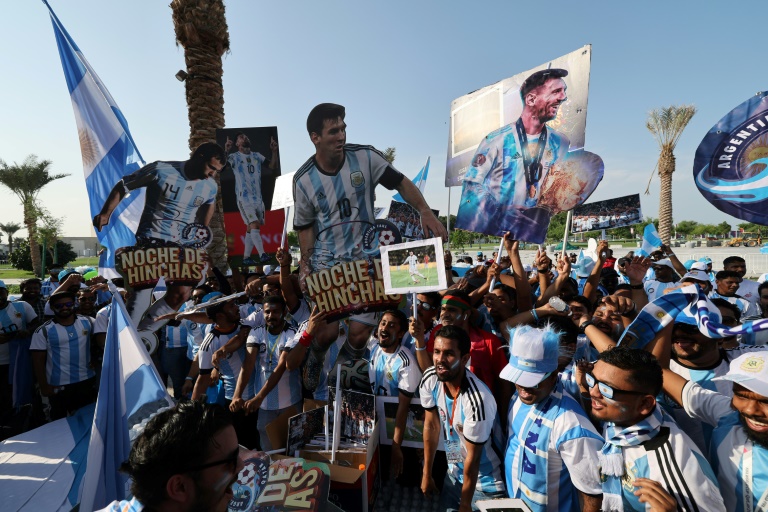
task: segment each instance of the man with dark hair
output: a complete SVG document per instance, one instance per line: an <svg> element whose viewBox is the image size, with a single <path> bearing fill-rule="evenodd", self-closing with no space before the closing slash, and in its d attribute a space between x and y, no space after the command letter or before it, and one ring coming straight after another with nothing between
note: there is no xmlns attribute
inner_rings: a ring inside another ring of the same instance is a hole
<svg viewBox="0 0 768 512"><path fill-rule="evenodd" d="M42 282L39 278L30 278L21 281L20 285L21 296L20 300L28 303L35 311L38 318L42 320L45 315L45 301L41 292Z"/></svg>
<svg viewBox="0 0 768 512"><path fill-rule="evenodd" d="M389 190L396 189L405 201L419 211L426 236L435 235L447 240L446 228L436 217L414 183L407 179L388 162L380 152L371 146L346 144L345 108L340 105L324 103L314 107L307 118L307 129L316 152L294 175L293 192L295 204L294 227L298 234L301 252L300 275L303 283L310 272L332 267L342 261L369 260L369 268L373 268L371 253L376 247L364 250L362 235L376 228L373 204L375 186L382 183ZM362 358L369 336L379 321L374 313L364 313L350 317L347 342L343 347L338 361ZM312 343L312 349L305 367L305 386L315 388L328 349L337 338L338 322L333 322Z"/></svg>
<svg viewBox="0 0 768 512"><path fill-rule="evenodd" d="M724 258L723 265L723 270L734 271L737 273L741 281L736 293L750 302L758 305L759 299L759 295L758 291L759 283L744 278L747 272L746 262L743 257L735 256Z"/></svg>
<svg viewBox="0 0 768 512"><path fill-rule="evenodd" d="M97 299L96 292L87 287L88 288L80 288L76 293L76 314L87 316L94 319L97 312L96 307L96 301Z"/></svg>
<svg viewBox="0 0 768 512"><path fill-rule="evenodd" d="M473 503L478 500L503 497L504 487L501 471L501 460L492 444L491 433L497 417L497 411L494 396L484 383L466 368L470 355L470 338L466 331L450 324L438 330L434 344L433 358L434 366L425 371L419 387L420 399L425 410L424 431L424 462L421 489L427 496L436 493L437 489L431 473L439 437L443 436L448 466L448 473L445 478L440 496L439 511L468 511L477 509Z"/></svg>
<svg viewBox="0 0 768 512"><path fill-rule="evenodd" d="M567 99L564 77L568 76L568 70L554 68L535 72L526 79L520 89L523 106L522 114L516 121L487 135L478 146L464 179L459 217L465 217L472 210L468 225L461 228L471 230L475 222L489 225L489 219L481 217L487 214L495 216L492 221L504 229L519 220L519 211L537 206L540 194L540 186L552 166L564 159L571 143L564 135L553 130L545 124L556 118L559 108ZM525 228L521 225L517 232Z"/></svg>
<svg viewBox="0 0 768 512"><path fill-rule="evenodd" d="M41 286L41 294L44 299L46 299L57 289L59 285L59 281L58 277L59 273L63 270L63 266L55 262L50 265L48 272L50 276L43 280Z"/></svg>
<svg viewBox="0 0 768 512"><path fill-rule="evenodd" d="M644 493L651 493L646 480L659 483L664 491L675 499L679 510L725 511L710 464L693 442L661 408L655 398L662 388L662 369L654 356L643 350L615 347L600 354L597 362L586 367L584 392L588 392L591 399L591 415L594 420L601 422L605 444L599 454L603 495L603 510L646 510Z"/></svg>
<svg viewBox="0 0 768 512"><path fill-rule="evenodd" d="M144 430L134 441L128 460L123 463L120 470L130 476L132 499L112 503L100 512L119 512L147 510L162 512L190 512L197 511L226 512L233 495L231 488L244 465L239 456L238 438L233 427L231 415L220 406L193 401L179 403L176 407L160 412L148 422Z"/></svg>
<svg viewBox="0 0 768 512"><path fill-rule="evenodd" d="M237 199L237 203L243 221L246 225L245 244L243 256L243 265L253 265L257 263L251 258L253 248L257 249L261 262L269 261L270 257L264 253L264 248L260 228L264 223L264 215L265 209L261 187L262 183L262 168L267 167L270 172L279 172L278 142L272 136L270 140L271 157L268 159L260 153L251 151L251 141L245 133L239 131L234 138L237 151L231 152L233 142L228 136L225 145L225 150L228 154L228 162L235 176Z"/></svg>
<svg viewBox="0 0 768 512"><path fill-rule="evenodd" d="M723 270L716 273L715 278L715 289L709 295L710 298L721 298L733 304L739 308L742 317L746 319L755 319L761 316L757 302L751 302L737 293L743 282L741 275L737 271L731 270Z"/></svg>
<svg viewBox="0 0 768 512"><path fill-rule="evenodd" d="M91 337L93 329L93 321L90 317L75 315L75 294L68 291L52 294L49 303L54 313L54 318L46 322L36 329L32 337L30 348L36 378L42 395L49 398L51 407L51 419L59 419L96 400L95 381L95 374L91 364Z"/></svg>

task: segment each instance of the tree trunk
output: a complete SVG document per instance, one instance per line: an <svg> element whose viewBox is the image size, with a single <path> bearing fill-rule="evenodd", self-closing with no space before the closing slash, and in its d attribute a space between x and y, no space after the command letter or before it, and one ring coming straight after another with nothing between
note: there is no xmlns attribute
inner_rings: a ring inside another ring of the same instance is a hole
<svg viewBox="0 0 768 512"><path fill-rule="evenodd" d="M40 249L37 238L36 218L33 205L29 204L23 204L23 211L24 223L27 229L29 242L30 253L34 274L42 279L46 278L42 273L42 265Z"/></svg>
<svg viewBox="0 0 768 512"><path fill-rule="evenodd" d="M658 232L663 243L669 245L673 226L672 189L672 177L675 170L675 158L673 152L670 148L664 147L661 151L658 163L658 171L660 179L659 220Z"/></svg>
<svg viewBox="0 0 768 512"><path fill-rule="evenodd" d="M191 151L204 142L215 142L216 129L224 127L224 105L222 77L223 73L221 56L229 49L228 29L226 22L223 0L173 0L171 5L177 42L184 48L188 76L185 82L186 96L190 129L189 146ZM213 238L207 250L215 266L222 270L227 268L227 246L223 220L223 207L219 175L215 177L218 187L215 212L210 224Z"/></svg>

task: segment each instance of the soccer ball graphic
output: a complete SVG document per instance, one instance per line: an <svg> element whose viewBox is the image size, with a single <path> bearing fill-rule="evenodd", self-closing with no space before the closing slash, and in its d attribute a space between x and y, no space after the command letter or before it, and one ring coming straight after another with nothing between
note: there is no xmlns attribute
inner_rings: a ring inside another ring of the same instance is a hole
<svg viewBox="0 0 768 512"><path fill-rule="evenodd" d="M244 467L239 474L237 482L242 485L246 485L252 481L256 474L255 468L253 463L247 463Z"/></svg>
<svg viewBox="0 0 768 512"><path fill-rule="evenodd" d="M390 230L382 230L379 235L379 239L380 245L386 246L391 244L395 242L395 237L394 233Z"/></svg>

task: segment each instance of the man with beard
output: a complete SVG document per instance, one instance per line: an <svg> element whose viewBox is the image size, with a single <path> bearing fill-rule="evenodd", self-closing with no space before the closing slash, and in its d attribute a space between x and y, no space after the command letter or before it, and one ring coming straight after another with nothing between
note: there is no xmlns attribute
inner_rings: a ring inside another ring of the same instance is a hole
<svg viewBox="0 0 768 512"><path fill-rule="evenodd" d="M245 244L243 256L243 265L253 265L257 264L251 257L252 249L256 248L262 263L270 259L269 255L265 254L260 228L264 223L264 216L265 208L261 189L262 183L262 167L266 166L271 172L279 173L279 167L278 144L274 137L270 137L271 158L268 159L260 153L251 151L251 142L245 133L239 131L235 138L236 152L230 153L233 142L228 136L225 146L225 150L228 154L228 161L235 176L237 198L237 202L243 221L246 225Z"/></svg>
<svg viewBox="0 0 768 512"><path fill-rule="evenodd" d="M230 300L207 307L206 314L215 322L200 347L198 354L199 373L192 394L192 400L200 400L214 379L214 366L212 360L213 353L239 332L240 328L240 312L236 303ZM258 444L257 420L255 416L246 416L245 412L232 404L239 374L245 359L245 347L241 347L227 357L219 360L216 372L223 380L225 391L224 395L227 407L237 411L234 416L233 422L240 443L250 449L255 449ZM255 396L257 384L255 372L243 387L242 398L248 400ZM222 296L218 291L203 297L203 303Z"/></svg>
<svg viewBox="0 0 768 512"><path fill-rule="evenodd" d="M133 444L128 460L122 463L120 470L130 476L132 499L113 503L99 512L138 512L142 510L161 512L226 512L233 493L231 488L243 467L243 462L240 458L238 440L230 414L220 406L191 401L179 403L176 407L163 411L152 418Z"/></svg>
<svg viewBox="0 0 768 512"><path fill-rule="evenodd" d="M374 395L379 396L399 397L391 448L382 446L382 477L386 479L390 476L397 478L402 474L403 478L397 481L410 487L418 483L418 474L413 471L419 467L418 458L414 448L402 448L410 403L418 387L422 375L413 353L400 343L408 325L407 319L403 311L394 310L383 313L377 332L378 344L372 348L368 373Z"/></svg>
<svg viewBox="0 0 768 512"><path fill-rule="evenodd" d="M689 415L714 427L710 448L711 457L727 509L733 512L764 510L768 490L768 351L760 350L746 353L731 361L728 373L714 380L732 383L733 396L729 397L691 382L668 370L664 374L664 391L686 410Z"/></svg>
<svg viewBox="0 0 768 512"><path fill-rule="evenodd" d="M39 319L43 319L45 315L45 301L41 292L41 280L37 278L31 278L21 281L20 286L21 296L20 300L29 304L34 310Z"/></svg>
<svg viewBox="0 0 768 512"><path fill-rule="evenodd" d="M564 135L548 127L546 123L556 118L559 108L567 99L564 77L568 76L568 70L552 68L535 72L524 81L520 88L523 107L521 116L515 122L488 134L481 142L474 155L464 179L459 217L468 217L467 225L460 227L470 230L476 225L494 225L505 228L520 220L519 211L537 206L540 195L540 185L553 165L564 160L568 151L570 142Z"/></svg>
<svg viewBox="0 0 768 512"><path fill-rule="evenodd" d="M95 307L97 297L95 292L89 288L80 288L76 294L76 314L90 317L91 319L95 319L97 311Z"/></svg>
<svg viewBox="0 0 768 512"><path fill-rule="evenodd" d="M540 329L528 326L522 326L510 331L510 361L500 376L513 383L517 390L517 397L509 409L506 434L505 471L507 494L512 498L522 499L531 510L538 512L553 512L579 510L579 502L583 502L582 512L596 512L600 510L602 489L600 483L598 454L604 442L590 422L581 406L565 391L557 373L561 334L550 326Z"/></svg>
<svg viewBox="0 0 768 512"><path fill-rule="evenodd" d="M471 342L467 332L455 326L449 325L439 330L434 341L433 359L434 365L425 372L419 387L420 399L425 410L424 429L424 460L421 490L427 497L438 491L432 475L432 468L439 437L443 436L448 465L448 469L440 495L439 510L467 512L478 509L473 505L476 500L502 498L504 491L501 470L501 461L492 442L492 430L497 419L497 410L493 394L484 383L466 368L470 355Z"/></svg>
<svg viewBox="0 0 768 512"><path fill-rule="evenodd" d="M740 281L739 287L735 293L754 304L759 306L759 293L758 291L759 283L744 278L747 271L746 263L744 259L738 256L732 256L724 259L723 262L723 270L736 272Z"/></svg>
<svg viewBox="0 0 768 512"><path fill-rule="evenodd" d="M35 374L42 395L49 398L51 409L51 419L59 419L96 400L95 375L91 362L91 337L93 329L93 320L88 317L75 314L75 294L67 290L53 294L49 300L49 304L55 316L35 330L30 347Z"/></svg>
<svg viewBox="0 0 768 512"><path fill-rule="evenodd" d="M679 279L674 266L670 259L666 258L652 262L651 269L654 273L654 277L646 280L643 286L648 297L649 302L664 294L666 289L675 287Z"/></svg>
<svg viewBox="0 0 768 512"><path fill-rule="evenodd" d="M302 411L302 389L298 370L286 370L287 345L296 334L296 329L286 321L287 307L285 301L280 294L267 296L264 300L263 305L264 325L254 328L249 332L246 343L246 358L240 370L231 409L235 412L244 407L246 414L258 414L257 424L260 438L261 450L268 451L273 449L267 434L267 426L286 411L293 410L295 415ZM245 402L241 399L243 389L251 379L255 369L256 381L261 387L253 398Z"/></svg>
<svg viewBox="0 0 768 512"><path fill-rule="evenodd" d="M665 414L655 399L662 387L662 369L655 357L646 351L616 347L600 354L596 363L583 365L584 375L581 392L589 393L592 419L600 423L605 443L599 454L603 500L603 510L645 512L651 490L646 481L657 482L662 490L677 502L677 510L690 511L705 510L709 512L726 511L715 478L708 461L688 436L681 431L672 418Z"/></svg>

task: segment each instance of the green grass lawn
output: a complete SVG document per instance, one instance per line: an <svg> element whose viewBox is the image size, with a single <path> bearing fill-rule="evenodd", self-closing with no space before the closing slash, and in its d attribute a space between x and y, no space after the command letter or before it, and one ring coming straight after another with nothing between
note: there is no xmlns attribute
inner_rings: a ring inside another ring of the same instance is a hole
<svg viewBox="0 0 768 512"><path fill-rule="evenodd" d="M439 283L436 268L431 266L426 269L423 268L423 264L419 263L417 269L426 279L422 279L420 276L415 276L419 281L418 283L414 282L411 278L407 265L403 266L390 266L390 272L392 283L395 288L407 288L413 286L437 286Z"/></svg>
<svg viewBox="0 0 768 512"><path fill-rule="evenodd" d="M9 279L23 279L33 277L35 276L31 271L19 270L12 267L8 263L8 265L0 269L0 280ZM80 257L68 264L69 267L88 266L97 267L99 258L97 257Z"/></svg>

